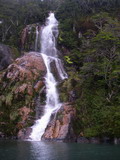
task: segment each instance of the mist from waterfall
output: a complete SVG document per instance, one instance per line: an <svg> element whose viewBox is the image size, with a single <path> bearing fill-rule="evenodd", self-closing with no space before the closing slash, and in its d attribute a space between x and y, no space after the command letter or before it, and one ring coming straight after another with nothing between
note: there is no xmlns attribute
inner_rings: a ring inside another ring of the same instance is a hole
<svg viewBox="0 0 120 160"><path fill-rule="evenodd" d="M57 82L52 72L51 65L52 62L54 62L55 66L61 80L63 80L67 78L67 76L66 72L65 72L60 59L58 57L56 46L56 39L58 36L58 22L55 17L54 13L50 13L49 16L46 21L46 25L42 28L41 35L41 50L40 54L42 55L44 62L45 63L47 72L45 77L46 93L46 100L44 113L42 117L40 119L36 120L35 124L32 127L32 132L30 136L30 139L34 141L40 141L42 136L43 135L48 124L50 120L52 114L56 112L60 109L61 105L60 100L59 102L59 97L57 89ZM38 37L38 32L36 32L36 34ZM37 41L37 37L36 38L36 43Z"/></svg>

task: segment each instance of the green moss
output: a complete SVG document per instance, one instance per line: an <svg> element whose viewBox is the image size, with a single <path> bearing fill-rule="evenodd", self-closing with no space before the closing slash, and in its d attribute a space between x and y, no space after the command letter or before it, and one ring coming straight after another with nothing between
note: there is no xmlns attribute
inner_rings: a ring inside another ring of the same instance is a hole
<svg viewBox="0 0 120 160"><path fill-rule="evenodd" d="M56 119L61 121L63 117L63 113L59 112L58 111L56 118Z"/></svg>
<svg viewBox="0 0 120 160"><path fill-rule="evenodd" d="M32 99L32 96L26 95L25 96L25 105L31 104L30 103Z"/></svg>
<svg viewBox="0 0 120 160"><path fill-rule="evenodd" d="M20 53L16 47L12 46L11 47L11 52L14 54L12 55L15 59L16 58L20 56Z"/></svg>
<svg viewBox="0 0 120 160"><path fill-rule="evenodd" d="M10 120L12 121L16 121L17 122L20 115L19 114L18 110L13 110L10 114Z"/></svg>
<svg viewBox="0 0 120 160"><path fill-rule="evenodd" d="M12 104L13 97L12 93L11 93L7 94L7 96L5 97L5 101L7 102L5 102L7 106L11 106Z"/></svg>
<svg viewBox="0 0 120 160"><path fill-rule="evenodd" d="M69 97L67 93L62 93L64 92L60 93L59 98L60 96L60 101L63 102L67 102L68 101L68 97Z"/></svg>
<svg viewBox="0 0 120 160"><path fill-rule="evenodd" d="M92 127L94 128L86 128L84 131L84 136L88 138L93 137L99 137L100 135L99 136L100 132L98 129L99 128Z"/></svg>
<svg viewBox="0 0 120 160"><path fill-rule="evenodd" d="M1 95L0 98L1 102L5 102L5 98L6 99L4 95Z"/></svg>

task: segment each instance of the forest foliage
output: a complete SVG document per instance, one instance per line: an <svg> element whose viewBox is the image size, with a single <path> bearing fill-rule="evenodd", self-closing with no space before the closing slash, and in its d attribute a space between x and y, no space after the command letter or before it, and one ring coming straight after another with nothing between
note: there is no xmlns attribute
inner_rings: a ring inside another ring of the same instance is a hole
<svg viewBox="0 0 120 160"><path fill-rule="evenodd" d="M50 11L54 11L59 22L59 31L58 46L64 56L65 65L69 75L69 79L64 82L63 89L63 94L66 95L73 94L63 99L66 101L74 101L75 105L77 109L77 117L74 126L75 130L78 135L83 135L87 137L102 137L106 136L111 137L120 137L120 65L120 0L46 0L42 1L38 0L0 0L0 42L13 46L20 49L20 37L22 29L27 25L38 22L42 24Z"/></svg>

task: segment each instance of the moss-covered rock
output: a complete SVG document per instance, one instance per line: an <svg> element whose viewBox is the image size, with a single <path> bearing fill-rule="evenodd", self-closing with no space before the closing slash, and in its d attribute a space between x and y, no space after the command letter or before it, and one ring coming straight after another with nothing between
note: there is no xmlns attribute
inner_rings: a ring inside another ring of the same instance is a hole
<svg viewBox="0 0 120 160"><path fill-rule="evenodd" d="M9 66L2 74L1 72L0 87L0 130L7 136L16 136L19 130L29 126L34 123L35 113L35 97L39 94L40 90L44 87L43 79L46 69L42 58L39 54L35 52L30 52L32 53L27 53L22 57L15 60L15 62L10 65Z"/></svg>

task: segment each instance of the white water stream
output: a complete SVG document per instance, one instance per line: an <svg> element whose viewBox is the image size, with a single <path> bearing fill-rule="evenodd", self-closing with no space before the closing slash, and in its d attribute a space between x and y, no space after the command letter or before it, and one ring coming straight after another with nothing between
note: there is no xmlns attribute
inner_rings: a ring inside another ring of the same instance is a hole
<svg viewBox="0 0 120 160"><path fill-rule="evenodd" d="M38 26L36 26L36 33L35 46L35 50L37 53L38 49L37 51L38 47L38 43L39 33Z"/></svg>
<svg viewBox="0 0 120 160"><path fill-rule="evenodd" d="M34 141L40 141L42 136L43 135L48 124L50 120L51 115L59 110L61 106L61 104L59 101L59 96L57 90L57 82L54 77L52 72L51 71L51 62L54 62L56 66L57 71L61 79L62 80L66 78L67 78L67 74L65 72L60 59L58 58L56 46L56 39L58 35L58 22L55 17L54 14L55 13L50 13L48 19L47 17L46 25L43 27L41 35L41 54L43 58L44 62L46 66L47 72L45 77L46 93L46 102L44 114L41 118L41 119L36 120L35 124L32 127L32 132L30 136L30 139Z"/></svg>

